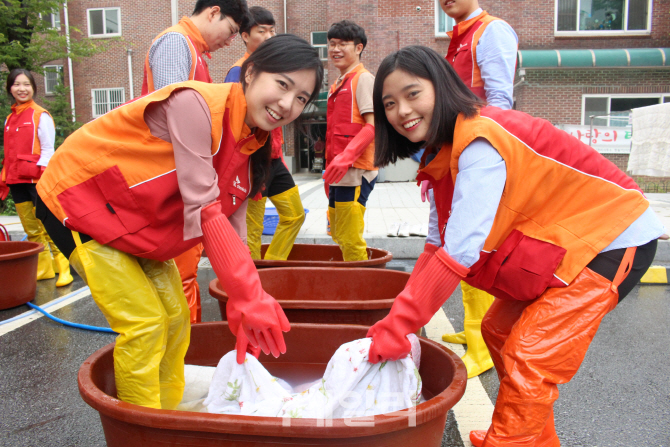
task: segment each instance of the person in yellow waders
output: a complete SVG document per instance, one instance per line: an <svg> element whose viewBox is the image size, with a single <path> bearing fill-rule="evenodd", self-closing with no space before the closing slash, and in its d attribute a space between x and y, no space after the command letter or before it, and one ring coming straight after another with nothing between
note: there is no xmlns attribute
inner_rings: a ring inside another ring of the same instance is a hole
<svg viewBox="0 0 670 447"><path fill-rule="evenodd" d="M455 2L440 2L441 7L447 15L455 20L456 25L450 33L451 39L446 59L471 91L490 105L505 109L511 109L513 104L513 84L518 44L518 39L512 27L503 20L491 16L480 8L477 0L459 0ZM493 367L493 362L482 336L481 327L482 319L494 300L493 296L461 281L464 311L464 331L454 334L444 334L441 339L450 343L467 344L467 352L462 358L468 372L468 378L475 377Z"/></svg>
<svg viewBox="0 0 670 447"><path fill-rule="evenodd" d="M374 84L374 76L361 64L361 55L367 43L367 39L364 29L351 21L343 20L332 25L327 34L329 57L341 74L330 88L327 105L326 162L326 169L323 175L329 200L328 214L332 239L340 246L344 261L359 261L368 259L367 244L363 237L364 229L364 217L367 201L377 180L378 170L374 164L374 119L372 101L372 88Z"/></svg>
<svg viewBox="0 0 670 447"><path fill-rule="evenodd" d="M234 224L244 223L246 197L255 194L265 182L270 164L270 130L294 121L317 95L324 71L317 50L303 39L287 34L264 43L244 64L241 84L212 84L194 81L172 84L116 108L73 133L55 154L38 184L38 216L43 212L46 229L91 289L92 297L117 335L114 351L114 371L118 396L123 401L152 408L173 409L180 403L184 388L184 358L190 342L190 313L173 257L202 242L215 273L229 296L226 310L229 328L236 337L237 362L243 364L248 350L257 355L261 349L276 356L286 351L282 333L291 328L277 301L263 290L258 273Z"/></svg>
<svg viewBox="0 0 670 447"><path fill-rule="evenodd" d="M248 13L247 0L197 0L192 15L181 19L179 23L161 32L153 41L145 58L142 96L174 83L191 80L212 83L206 58L211 58L211 53L230 45L238 35L240 26L245 20ZM199 286L197 280L198 266L203 250L202 244L198 244L175 258L191 314L191 323L201 322L201 310Z"/></svg>
<svg viewBox="0 0 670 447"><path fill-rule="evenodd" d="M253 259L261 259L261 238L264 226L264 217L267 198L273 203L279 216L279 222L271 242L264 256L267 260L286 260L291 252L294 242L305 219L305 212L300 198L299 191L285 163L282 152L283 134L281 127L273 130L271 134L272 142L272 162L270 176L260 194L248 201L246 222L247 226L247 242ZM246 59L265 41L276 35L275 20L271 12L261 6L254 6L249 9L249 19L240 30L240 34L246 46L246 54L231 67L226 76L224 82L239 82L240 68Z"/></svg>
<svg viewBox="0 0 670 447"><path fill-rule="evenodd" d="M55 132L54 121L48 112L33 101L33 97L36 92L35 80L30 72L24 69L14 69L9 74L6 86L7 93L15 102L4 126L4 157L0 179L0 200L4 200L10 190L15 203L16 210L29 241L40 243L45 247L38 257L37 280L51 279L55 277L55 273L60 273L56 283L57 287L65 286L73 282L69 263L48 235L39 219L35 216L36 184L54 152Z"/></svg>

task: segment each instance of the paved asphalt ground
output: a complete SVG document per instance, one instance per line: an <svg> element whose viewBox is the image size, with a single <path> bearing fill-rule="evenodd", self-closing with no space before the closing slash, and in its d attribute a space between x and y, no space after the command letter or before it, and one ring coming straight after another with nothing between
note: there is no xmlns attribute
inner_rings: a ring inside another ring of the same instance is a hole
<svg viewBox="0 0 670 447"><path fill-rule="evenodd" d="M563 446L634 447L641 446L670 447L670 324L670 288L666 285L643 285L637 287L603 322L581 369L570 383L560 387L561 395L555 407L557 430ZM15 324L3 322L29 311L26 306L0 311L0 446L106 446L98 414L79 397L76 378L79 366L93 352L113 341L114 335L67 328L42 317L6 333ZM496 373L492 370L469 381L466 397L449 415L442 445L446 447L469 446L466 429L473 426L473 421L488 420L496 398L498 383ZM59 318L90 325L107 326L106 321L88 294L74 303L53 312ZM216 321L220 319L217 301L208 295L208 284L214 277L211 268L201 267L199 277L203 300L203 321ZM40 281L35 303L42 305L84 287L80 277L71 286L55 289L55 280ZM444 306L443 324L451 325L457 330L462 329L463 310L458 290ZM411 270L415 260L396 260L391 267ZM478 391L485 401L469 406L465 399L476 400ZM444 331L443 326L432 330L433 337ZM456 352L463 347L451 345Z"/></svg>
<svg viewBox="0 0 670 447"><path fill-rule="evenodd" d="M580 370L571 382L559 387L561 394L555 406L557 431L564 447L670 447L670 285L642 285L635 288L621 304L605 318ZM98 414L79 397L76 378L79 367L94 351L114 341L114 335L68 328L41 317L17 327L17 321L6 322L29 311L25 305L17 308L0 311L0 446L80 446L89 447L106 445ZM385 233L393 221L424 222L428 214L427 204L420 202L416 186L408 183L384 183L377 185L368 203L365 236L370 246L389 249L397 259L393 261L391 267L410 271L423 246L423 238L388 238ZM469 381L465 397L449 414L442 445L446 447L470 446L467 436L469 429L487 429L497 394L498 382L495 372L491 370ZM324 233L326 202L319 175L296 175L305 208L310 209L297 241L303 243L332 243ZM426 328L426 336L438 340L443 332L462 329L463 309L458 289ZM55 316L66 320L97 326L108 326L89 294L53 312ZM220 321L218 302L208 295L208 284L214 277L212 269L202 266L199 275L204 321ZM40 281L34 304L42 305L83 288L82 280L76 276L75 283L56 290L54 280ZM670 194L649 194L651 205L670 230ZM670 266L670 241L659 245L655 264ZM23 236L17 218L3 217L0 222L13 224L9 228L15 240ZM463 345L447 345L458 354L462 355Z"/></svg>

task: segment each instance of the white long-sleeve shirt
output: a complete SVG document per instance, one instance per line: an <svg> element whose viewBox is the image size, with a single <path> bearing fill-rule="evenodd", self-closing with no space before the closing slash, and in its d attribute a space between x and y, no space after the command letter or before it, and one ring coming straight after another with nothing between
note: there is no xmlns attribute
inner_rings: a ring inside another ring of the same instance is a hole
<svg viewBox="0 0 670 447"><path fill-rule="evenodd" d="M506 183L506 164L498 152L486 139L477 138L465 148L459 159L459 171L456 177L450 217L447 223L444 237L445 243L443 248L460 264L469 268L479 260L480 253L491 230ZM650 207L601 252L605 252L616 249L643 245L663 235L667 230ZM436 245L441 245L439 234L437 211L433 201L431 205L429 224L429 235L426 241Z"/></svg>
<svg viewBox="0 0 670 447"><path fill-rule="evenodd" d="M51 116L47 113L43 112L40 118L37 134L40 142L41 153L40 154L40 158L36 165L46 167L54 153L55 137L55 125Z"/></svg>

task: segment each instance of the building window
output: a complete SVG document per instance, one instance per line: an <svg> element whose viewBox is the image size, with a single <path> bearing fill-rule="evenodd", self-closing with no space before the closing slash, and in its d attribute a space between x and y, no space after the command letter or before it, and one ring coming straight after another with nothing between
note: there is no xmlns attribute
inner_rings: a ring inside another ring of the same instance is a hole
<svg viewBox="0 0 670 447"><path fill-rule="evenodd" d="M439 0L436 0L435 5L435 35L439 37L443 37L447 36L447 32L452 31L455 24L454 19L446 15L446 14L442 9L440 5Z"/></svg>
<svg viewBox="0 0 670 447"><path fill-rule="evenodd" d="M618 127L626 127L631 125L630 121L631 109L653 105L661 103L670 102L670 95L656 94L648 95L583 95L582 120L583 125L591 125L591 116L594 116L593 121L593 126Z"/></svg>
<svg viewBox="0 0 670 447"><path fill-rule="evenodd" d="M651 30L651 0L556 0L555 31L557 35L612 35L649 34Z"/></svg>
<svg viewBox="0 0 670 447"><path fill-rule="evenodd" d="M311 43L319 52L320 58L323 62L328 60L328 49L327 32L323 31L318 32L311 32Z"/></svg>
<svg viewBox="0 0 670 447"><path fill-rule="evenodd" d="M106 37L121 36L121 29L120 8L98 8L96 9L87 9L88 21L88 29L89 37Z"/></svg>
<svg viewBox="0 0 670 447"><path fill-rule="evenodd" d="M63 77L63 65L44 65L44 72L45 94L50 95L55 93L55 88L62 79Z"/></svg>
<svg viewBox="0 0 670 447"><path fill-rule="evenodd" d="M119 106L125 102L125 97L124 88L111 88L107 89L92 89L92 99L93 117L98 117L103 115L113 109Z"/></svg>
<svg viewBox="0 0 670 447"><path fill-rule="evenodd" d="M61 11L57 10L53 13L45 14L40 14L40 17L48 28L60 29L61 25L60 16L60 12Z"/></svg>

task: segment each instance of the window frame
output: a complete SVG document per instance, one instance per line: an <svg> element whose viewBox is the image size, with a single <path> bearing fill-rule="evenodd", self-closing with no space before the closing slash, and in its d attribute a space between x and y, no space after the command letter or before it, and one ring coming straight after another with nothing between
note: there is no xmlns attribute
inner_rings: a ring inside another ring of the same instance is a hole
<svg viewBox="0 0 670 447"><path fill-rule="evenodd" d="M86 11L88 34L88 38L106 38L117 37L122 35L122 30L121 7L103 7L101 8L88 8ZM91 22L90 11L98 11L103 10L103 28L105 28L106 22L106 11L111 10L118 10L118 21L119 33L113 33L91 34Z"/></svg>
<svg viewBox="0 0 670 447"><path fill-rule="evenodd" d="M449 20L450 21L454 22L452 25L452 31L455 23L453 19L444 13L442 9L439 4L439 0L435 0L434 5L435 12L434 19L434 32L436 38L449 38L447 32L440 32L438 28L439 26L439 15L444 14L446 18L447 22L447 29Z"/></svg>
<svg viewBox="0 0 670 447"><path fill-rule="evenodd" d="M327 43L323 45L319 44L314 44L314 34L317 33L324 33L326 36L326 42L327 40L327 31L311 31L310 34L310 41L311 45L319 51L320 59L322 61L328 61L328 47ZM325 58L322 57L322 48L324 52L325 50Z"/></svg>
<svg viewBox="0 0 670 447"><path fill-rule="evenodd" d="M580 122L584 125L588 125L591 123L584 121L589 118L585 113L586 98L610 98L607 107L606 115L611 115L611 98L659 98L659 104L664 103L665 98L668 98L670 103L670 93L633 93L631 94L582 94L581 117ZM607 123L604 127L611 127L611 116L607 116L606 118L596 118L599 119L606 119Z"/></svg>
<svg viewBox="0 0 670 447"><path fill-rule="evenodd" d="M48 28L53 29L60 30L62 25L61 23L60 16L60 9L58 9L54 12L48 14L50 17L51 26ZM40 20L44 20L44 15L46 14L39 13L39 16ZM57 19L58 24L56 27L56 17Z"/></svg>
<svg viewBox="0 0 670 447"><path fill-rule="evenodd" d="M558 31L558 14L559 10L558 3L561 0L554 0L554 36L559 37L600 37L623 36L646 36L651 34L653 10L653 0L647 0L648 4L647 30L635 30L629 31L626 29L628 25L628 18L629 0L624 0L625 13L624 18L624 30L602 30L598 31L592 30L579 31L579 13L577 13L575 19L577 26L577 30L573 31ZM577 0L577 11L580 12L580 5L582 0Z"/></svg>
<svg viewBox="0 0 670 447"><path fill-rule="evenodd" d="M122 100L118 107L126 102L125 95L125 87L111 87L107 88L97 88L91 89L92 118L98 118L109 112L116 107L111 107L110 95L109 94L111 90L121 91L122 96ZM95 93L98 91L107 91L107 101L106 105L108 106L109 110L102 114L96 114L96 110Z"/></svg>
<svg viewBox="0 0 670 447"><path fill-rule="evenodd" d="M56 93L53 91L49 91L48 89L47 78L47 74L50 73L46 71L49 69L56 69L56 72L58 76L62 77L64 74L64 69L63 65L51 64L49 65L44 65L43 67L44 83L44 89L45 95L53 95Z"/></svg>

